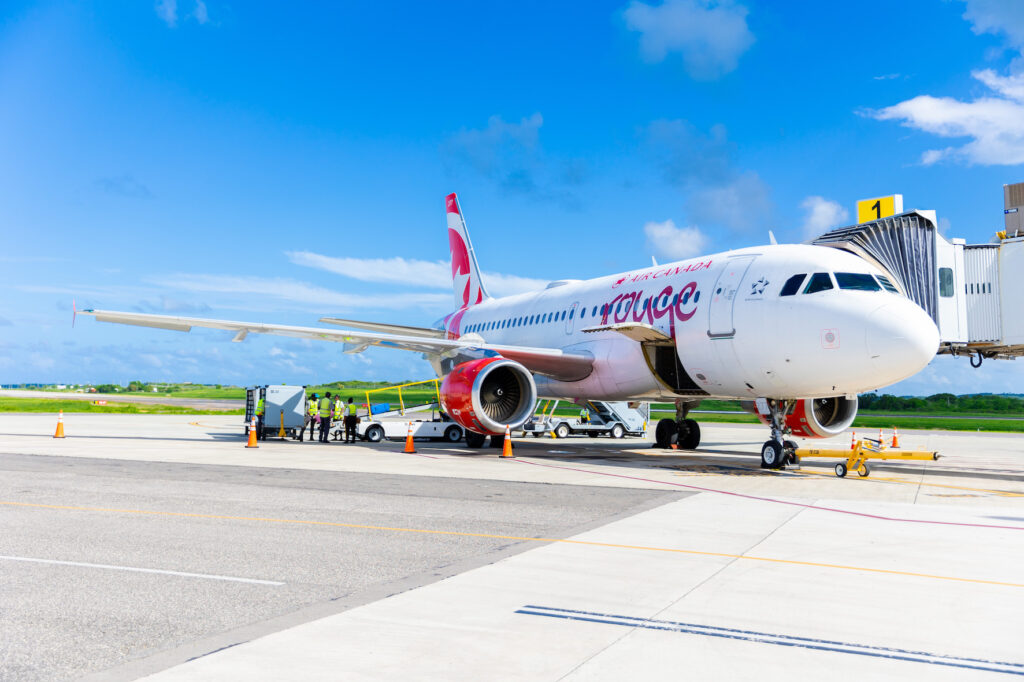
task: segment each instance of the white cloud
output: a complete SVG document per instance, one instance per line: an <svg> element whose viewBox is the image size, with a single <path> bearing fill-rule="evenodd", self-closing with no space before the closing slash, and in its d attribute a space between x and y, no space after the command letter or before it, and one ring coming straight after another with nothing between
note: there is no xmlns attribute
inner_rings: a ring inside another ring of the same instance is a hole
<svg viewBox="0 0 1024 682"><path fill-rule="evenodd" d="M947 97L919 96L880 110L865 113L879 120L897 120L904 126L946 138L971 138L964 145L928 150L922 154L921 163L928 165L947 159L982 165L1012 165L1024 163L1024 75L1002 77L989 70L971 72L973 76L998 94L969 101L961 101Z"/></svg>
<svg viewBox="0 0 1024 682"><path fill-rule="evenodd" d="M632 2L624 12L627 28L640 33L640 50L643 57L650 62L661 62L670 52L681 53L684 67L691 77L702 80L712 80L734 70L740 57L755 41L746 23L748 9L729 0L666 0L660 6L653 6L637 1Z"/></svg>
<svg viewBox="0 0 1024 682"><path fill-rule="evenodd" d="M177 0L159 0L154 7L159 18L165 22L170 27L175 27L177 23Z"/></svg>
<svg viewBox="0 0 1024 682"><path fill-rule="evenodd" d="M673 260L681 260L701 254L707 242L707 238L698 227L692 226L677 228L673 220L669 219L663 222L649 222L644 225L644 232L647 238L648 246L654 251Z"/></svg>
<svg viewBox="0 0 1024 682"><path fill-rule="evenodd" d="M339 309L404 309L411 308L444 309L451 306L451 294L413 293L403 292L373 295L344 293L285 278L199 274L178 274L166 277L154 278L149 281L159 286L185 291L253 296L303 304L305 306L321 306Z"/></svg>
<svg viewBox="0 0 1024 682"><path fill-rule="evenodd" d="M802 229L805 238L809 239L819 236L830 229L841 225L849 219L849 212L837 202L818 196L809 196L801 202L800 206L805 212L805 217Z"/></svg>
<svg viewBox="0 0 1024 682"><path fill-rule="evenodd" d="M450 263L442 261L429 261L396 257L383 259L334 257L302 251L298 252L286 252L286 256L294 264L323 270L362 281L400 284L409 286L442 289L451 289L453 285ZM503 296L543 289L548 281L498 273L483 272L482 276L489 293L496 296Z"/></svg>
<svg viewBox="0 0 1024 682"><path fill-rule="evenodd" d="M192 15L200 25L204 25L209 21L207 6L203 0L196 0L195 8Z"/></svg>
<svg viewBox="0 0 1024 682"><path fill-rule="evenodd" d="M178 4L177 0L157 0L154 8L159 18L169 27L173 28L177 26L178 20ZM209 21L208 9L205 0L195 0L194 9L187 16L193 18L199 25L206 25Z"/></svg>
<svg viewBox="0 0 1024 682"><path fill-rule="evenodd" d="M998 34L1005 34L1011 46L1019 49L1024 47L1024 4L1018 0L966 0L966 6L963 18L971 22L973 32L979 35L983 33Z"/></svg>
<svg viewBox="0 0 1024 682"><path fill-rule="evenodd" d="M769 188L760 178L756 172L748 171L739 175L729 182L715 186L704 187L693 192L686 203L690 215L698 224L720 226L736 231L748 231L763 226L772 210Z"/></svg>
<svg viewBox="0 0 1024 682"><path fill-rule="evenodd" d="M879 110L870 110L862 113L880 120L897 120L904 126L945 138L967 138L962 145L926 150L921 155L921 164L931 165L944 160L983 165L1014 165L1024 163L1024 55L1019 54L1010 64L1009 75L1000 75L991 69L975 70L970 74L992 91L988 95L969 101L922 95ZM1024 3L1019 0L965 0L966 5L963 18L970 22L973 33L1001 35L1006 39L1006 47L1018 53L1024 50Z"/></svg>

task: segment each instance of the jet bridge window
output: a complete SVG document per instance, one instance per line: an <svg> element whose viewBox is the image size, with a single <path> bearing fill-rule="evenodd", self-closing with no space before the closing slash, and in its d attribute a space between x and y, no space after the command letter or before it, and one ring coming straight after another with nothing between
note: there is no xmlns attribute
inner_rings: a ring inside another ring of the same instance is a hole
<svg viewBox="0 0 1024 682"><path fill-rule="evenodd" d="M800 286L806 277L806 273L802 273L793 276L788 279L784 285L780 293L780 296L791 296L796 294L799 290Z"/></svg>
<svg viewBox="0 0 1024 682"><path fill-rule="evenodd" d="M872 291L880 291L881 287L870 274L864 273L847 273L835 272L836 281L840 289L847 290Z"/></svg>
<svg viewBox="0 0 1024 682"><path fill-rule="evenodd" d="M827 273L814 273L811 277L809 282L803 293L806 294L810 294L822 291L829 290L834 288L830 275Z"/></svg>
<svg viewBox="0 0 1024 682"><path fill-rule="evenodd" d="M950 268L939 268L939 293L941 297L952 297L954 294L954 283L953 270Z"/></svg>

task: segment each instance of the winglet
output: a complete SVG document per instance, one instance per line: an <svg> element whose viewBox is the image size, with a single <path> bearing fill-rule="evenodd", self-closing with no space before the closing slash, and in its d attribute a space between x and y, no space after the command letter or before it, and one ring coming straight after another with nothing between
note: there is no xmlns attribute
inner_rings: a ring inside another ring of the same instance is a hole
<svg viewBox="0 0 1024 682"><path fill-rule="evenodd" d="M772 231L770 230L769 229L769 234L770 244L773 245L777 245L778 243Z"/></svg>

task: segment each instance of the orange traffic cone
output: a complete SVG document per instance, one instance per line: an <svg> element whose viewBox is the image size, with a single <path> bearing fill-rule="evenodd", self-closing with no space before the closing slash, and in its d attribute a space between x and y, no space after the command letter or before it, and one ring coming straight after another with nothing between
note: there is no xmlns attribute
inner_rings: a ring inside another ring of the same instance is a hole
<svg viewBox="0 0 1024 682"><path fill-rule="evenodd" d="M882 428L879 429L878 441L880 446L884 446L884 436Z"/></svg>
<svg viewBox="0 0 1024 682"><path fill-rule="evenodd" d="M247 448L258 448L257 439L256 419L257 418L253 417L250 426L248 436Z"/></svg>
<svg viewBox="0 0 1024 682"><path fill-rule="evenodd" d="M895 448L900 448L898 436L898 431L895 426L893 430L893 435L890 447Z"/></svg>
<svg viewBox="0 0 1024 682"><path fill-rule="evenodd" d="M851 431L851 442L850 449L855 451L856 447L856 435L854 430L852 433Z"/></svg>
<svg viewBox="0 0 1024 682"><path fill-rule="evenodd" d="M65 438L64 428L63 421L63 412L61 409L59 412L58 421L55 433L53 437L56 438Z"/></svg>
<svg viewBox="0 0 1024 682"><path fill-rule="evenodd" d="M506 424L506 429L501 456L503 458L510 458L514 457L511 438L510 427Z"/></svg>
<svg viewBox="0 0 1024 682"><path fill-rule="evenodd" d="M412 427L412 422L409 422L407 436L405 444L404 453L416 453L414 446L413 434Z"/></svg>

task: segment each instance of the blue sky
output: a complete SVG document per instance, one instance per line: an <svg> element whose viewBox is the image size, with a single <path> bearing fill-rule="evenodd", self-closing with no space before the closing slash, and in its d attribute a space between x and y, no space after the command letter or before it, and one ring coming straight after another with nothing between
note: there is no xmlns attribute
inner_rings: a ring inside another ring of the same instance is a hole
<svg viewBox="0 0 1024 682"><path fill-rule="evenodd" d="M696 0L566 3L234 3L188 0L148 2L8 2L0 12L0 224L6 247L0 256L0 382L154 380L308 383L349 378L399 379L428 375L428 365L410 353L380 351L343 357L336 346L256 336L234 345L227 333L198 330L185 334L69 320L72 297L79 306L309 325L324 314L429 325L450 307L443 196L458 191L491 293L511 293L554 278L596 276L669 259L765 242L768 228L790 242L849 221L856 199L900 191L908 207L936 209L947 235L985 243L1002 223L1002 184L1024 179L1024 4L1013 0L940 0L839 4ZM1024 391L1024 364L988 362L977 372L960 361L938 359L923 374L896 387L900 393Z"/></svg>

